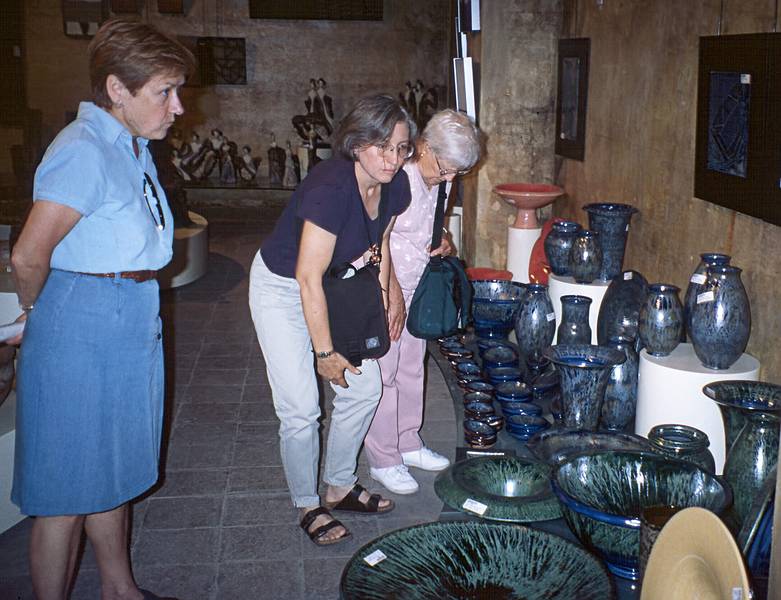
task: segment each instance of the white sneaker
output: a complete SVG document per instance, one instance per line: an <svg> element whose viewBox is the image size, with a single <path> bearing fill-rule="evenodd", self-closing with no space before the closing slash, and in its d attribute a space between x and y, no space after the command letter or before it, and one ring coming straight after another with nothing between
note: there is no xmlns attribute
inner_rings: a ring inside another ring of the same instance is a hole
<svg viewBox="0 0 781 600"><path fill-rule="evenodd" d="M418 491L419 485L409 473L407 468L404 464L400 464L385 468L370 468L370 477L381 484L387 489L392 492L401 495L412 494Z"/></svg>
<svg viewBox="0 0 781 600"><path fill-rule="evenodd" d="M424 446L420 450L402 453L402 458L404 465L419 468L428 471L440 471L448 467L450 463L449 459L439 454Z"/></svg>

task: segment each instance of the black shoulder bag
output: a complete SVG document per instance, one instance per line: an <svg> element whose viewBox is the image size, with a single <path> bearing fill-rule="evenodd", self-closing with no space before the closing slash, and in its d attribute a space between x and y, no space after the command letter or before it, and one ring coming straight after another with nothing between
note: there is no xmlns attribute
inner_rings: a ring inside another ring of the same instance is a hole
<svg viewBox="0 0 781 600"><path fill-rule="evenodd" d="M455 257L433 256L429 261L414 292L407 318L407 329L413 336L424 339L435 339L453 334L460 328L466 326L471 309L472 290L460 260ZM446 196L446 185L443 181L439 187L432 237L431 250L440 247Z"/></svg>
<svg viewBox="0 0 781 600"><path fill-rule="evenodd" d="M382 185L376 230L372 236L372 229L362 206L368 239L372 256L367 264L357 269L349 263L329 267L323 277L323 287L327 304L330 332L334 349L341 354L354 366L359 366L363 359L377 359L385 355L391 347L387 319L379 277L381 256L380 251L383 233L382 228L388 208L389 185Z"/></svg>

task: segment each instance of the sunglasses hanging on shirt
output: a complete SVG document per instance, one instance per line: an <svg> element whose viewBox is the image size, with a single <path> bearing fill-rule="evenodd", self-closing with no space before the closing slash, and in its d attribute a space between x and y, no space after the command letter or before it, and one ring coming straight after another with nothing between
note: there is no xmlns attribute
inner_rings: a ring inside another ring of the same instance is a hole
<svg viewBox="0 0 781 600"><path fill-rule="evenodd" d="M155 186L149 174L144 171L143 191L144 197L150 214L158 230L162 231L165 227L165 219L163 209ZM156 219L152 208L147 190L149 188L154 199L158 217Z"/></svg>

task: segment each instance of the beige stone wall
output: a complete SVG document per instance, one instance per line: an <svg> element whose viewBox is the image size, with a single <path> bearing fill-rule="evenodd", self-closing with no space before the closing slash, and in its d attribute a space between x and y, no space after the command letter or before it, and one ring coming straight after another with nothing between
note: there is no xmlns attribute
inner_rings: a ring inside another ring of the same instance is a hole
<svg viewBox="0 0 781 600"><path fill-rule="evenodd" d="M385 0L385 19L380 22L262 20L250 19L247 0L190 0L184 4L190 8L185 16L159 15L154 0L146 0L142 18L175 35L246 37L248 85L205 88L185 88L183 96L187 112L180 122L184 130L197 129L204 138L213 127L221 128L229 138L265 153L272 131L280 143L297 137L290 123L291 116L305 111L304 102L310 78L325 78L337 117L341 117L355 100L365 94L384 91L396 93L402 90L405 81L421 78L427 86L436 85L447 87L449 74L450 0ZM50 139L64 124L66 111L75 111L79 101L90 95L85 52L89 41L69 39L62 33L61 0L26 0L28 105L43 110L44 140Z"/></svg>
<svg viewBox="0 0 781 600"><path fill-rule="evenodd" d="M781 228L693 197L698 37L716 34L720 18L721 0L704 0L695 2L606 0L601 10L593 0L566 0L565 36L591 38L591 53L585 162L562 160L557 178L569 196L554 203L555 214L588 223L581 206L595 200L631 203L641 210L633 222L624 266L639 270L651 281L670 282L684 289L702 251L719 251L732 255L734 265L741 267L752 310L752 333L747 350L762 361L762 379L781 382L781 352L777 351L781 332ZM725 0L721 26L723 35L773 31L774 2L770 0Z"/></svg>

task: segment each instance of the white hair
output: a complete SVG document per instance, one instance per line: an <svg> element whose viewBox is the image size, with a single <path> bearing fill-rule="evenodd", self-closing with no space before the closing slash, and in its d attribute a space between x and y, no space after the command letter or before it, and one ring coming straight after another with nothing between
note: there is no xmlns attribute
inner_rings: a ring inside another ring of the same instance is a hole
<svg viewBox="0 0 781 600"><path fill-rule="evenodd" d="M481 133L473 119L464 113L449 109L444 109L433 115L426 126L422 134L423 140L427 142L436 155L450 167L460 170L467 170L474 166L480 158L481 148Z"/></svg>

